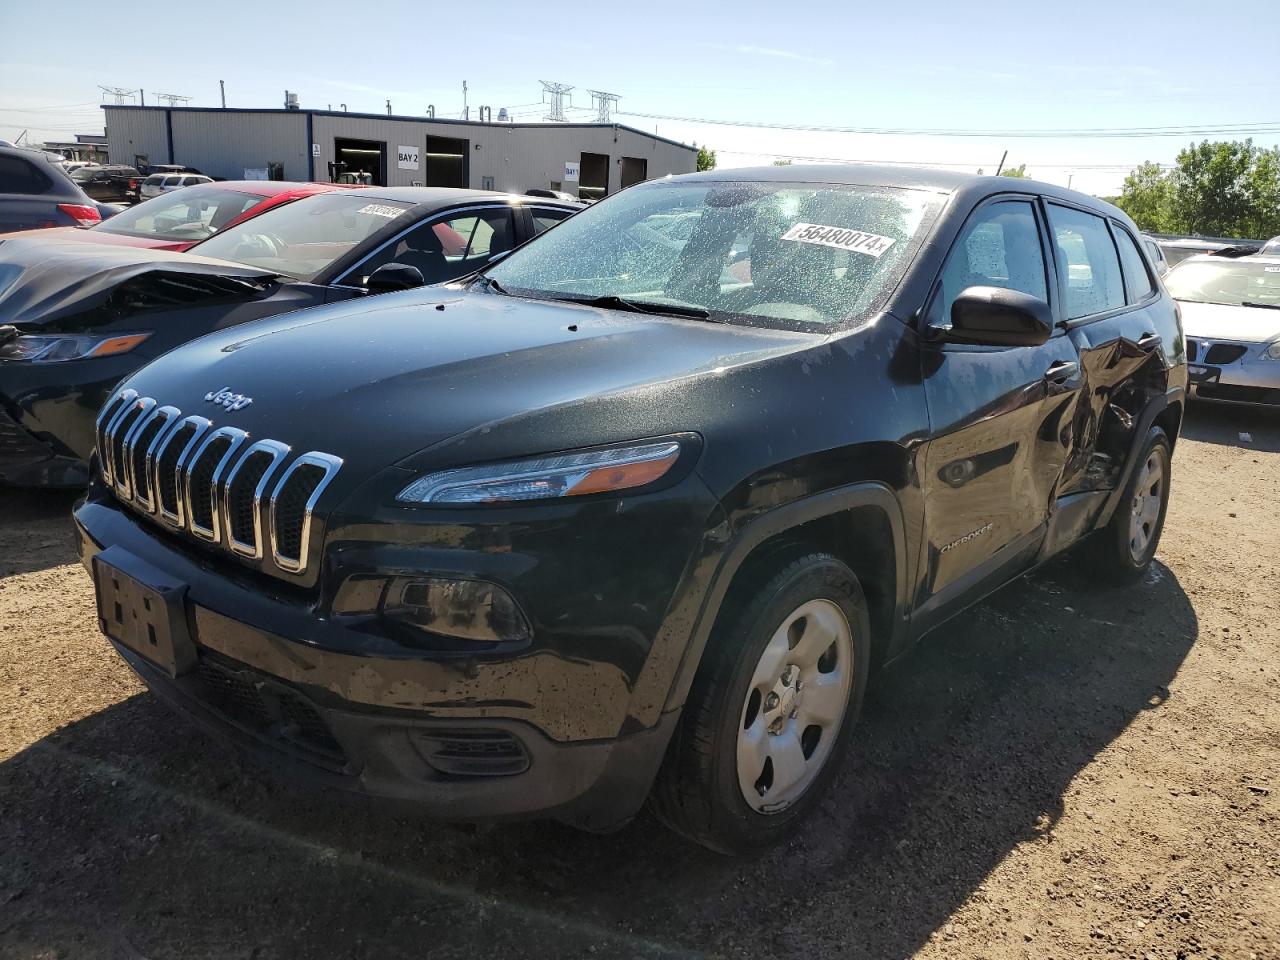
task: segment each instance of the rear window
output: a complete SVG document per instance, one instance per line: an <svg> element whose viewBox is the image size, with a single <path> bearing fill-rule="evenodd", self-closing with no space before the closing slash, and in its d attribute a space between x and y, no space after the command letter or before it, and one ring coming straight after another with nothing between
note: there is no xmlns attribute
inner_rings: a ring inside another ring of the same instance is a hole
<svg viewBox="0 0 1280 960"><path fill-rule="evenodd" d="M1138 303L1150 297L1155 292L1155 287L1137 243L1125 228L1116 225L1114 229L1119 249L1125 283L1128 291L1130 303Z"/></svg>
<svg viewBox="0 0 1280 960"><path fill-rule="evenodd" d="M165 177L162 175L154 175L147 177L145 183L151 185L159 185L164 181Z"/></svg>
<svg viewBox="0 0 1280 960"><path fill-rule="evenodd" d="M13 156L0 156L0 194L14 194L31 195L44 193L51 184L49 177L37 169L33 163L22 158Z"/></svg>

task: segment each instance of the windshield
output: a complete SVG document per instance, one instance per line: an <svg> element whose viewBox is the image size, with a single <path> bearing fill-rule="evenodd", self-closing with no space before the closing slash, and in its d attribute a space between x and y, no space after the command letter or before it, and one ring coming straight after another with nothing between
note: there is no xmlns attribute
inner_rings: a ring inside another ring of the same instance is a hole
<svg viewBox="0 0 1280 960"><path fill-rule="evenodd" d="M81 181L90 180L99 169L95 167L81 167L71 170L69 174L72 180Z"/></svg>
<svg viewBox="0 0 1280 960"><path fill-rule="evenodd" d="M1273 262L1239 260L1199 261L1182 263L1163 278L1167 289L1175 299L1192 302L1238 305L1245 304L1280 305L1280 261Z"/></svg>
<svg viewBox="0 0 1280 960"><path fill-rule="evenodd" d="M220 187L197 187L163 195L128 209L92 228L103 233L177 241L195 242L208 238L239 216L268 198Z"/></svg>
<svg viewBox="0 0 1280 960"><path fill-rule="evenodd" d="M191 252L204 256L236 261L303 280L312 280L365 239L398 218L412 204L382 199L375 199L354 192L311 196L273 209L224 231L197 245Z"/></svg>
<svg viewBox="0 0 1280 960"><path fill-rule="evenodd" d="M709 319L824 326L862 315L878 304L905 268L910 244L940 204L940 195L917 190L801 183L702 182L637 186L583 211L498 264L486 273L508 292L542 298L587 301L618 296L652 307L665 305L706 313Z"/></svg>

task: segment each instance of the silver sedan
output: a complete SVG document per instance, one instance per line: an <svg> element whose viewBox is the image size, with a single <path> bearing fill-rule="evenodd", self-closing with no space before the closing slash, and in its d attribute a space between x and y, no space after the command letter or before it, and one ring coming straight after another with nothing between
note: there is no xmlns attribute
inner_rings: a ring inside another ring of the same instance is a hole
<svg viewBox="0 0 1280 960"><path fill-rule="evenodd" d="M1192 257L1175 266L1163 281L1181 308L1187 342L1189 372L1196 397L1218 401L1280 407L1280 256L1253 256L1231 259L1207 256Z"/></svg>

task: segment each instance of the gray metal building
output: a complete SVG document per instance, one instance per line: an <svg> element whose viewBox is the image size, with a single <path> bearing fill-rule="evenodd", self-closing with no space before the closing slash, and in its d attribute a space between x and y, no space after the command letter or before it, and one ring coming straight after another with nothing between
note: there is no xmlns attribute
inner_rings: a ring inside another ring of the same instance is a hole
<svg viewBox="0 0 1280 960"><path fill-rule="evenodd" d="M110 162L127 164L176 163L192 166L209 175L228 179L347 180L394 186L457 186L522 193L531 188L557 189L595 199L645 179L690 172L696 168L696 148L619 124L486 122L313 110L163 107L104 105Z"/></svg>

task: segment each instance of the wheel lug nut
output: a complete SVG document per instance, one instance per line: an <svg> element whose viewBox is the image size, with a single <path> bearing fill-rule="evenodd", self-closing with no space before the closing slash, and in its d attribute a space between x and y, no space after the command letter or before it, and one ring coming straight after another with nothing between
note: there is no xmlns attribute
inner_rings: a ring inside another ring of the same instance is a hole
<svg viewBox="0 0 1280 960"><path fill-rule="evenodd" d="M778 694L774 692L770 692L765 699L765 711L776 709L780 701Z"/></svg>

